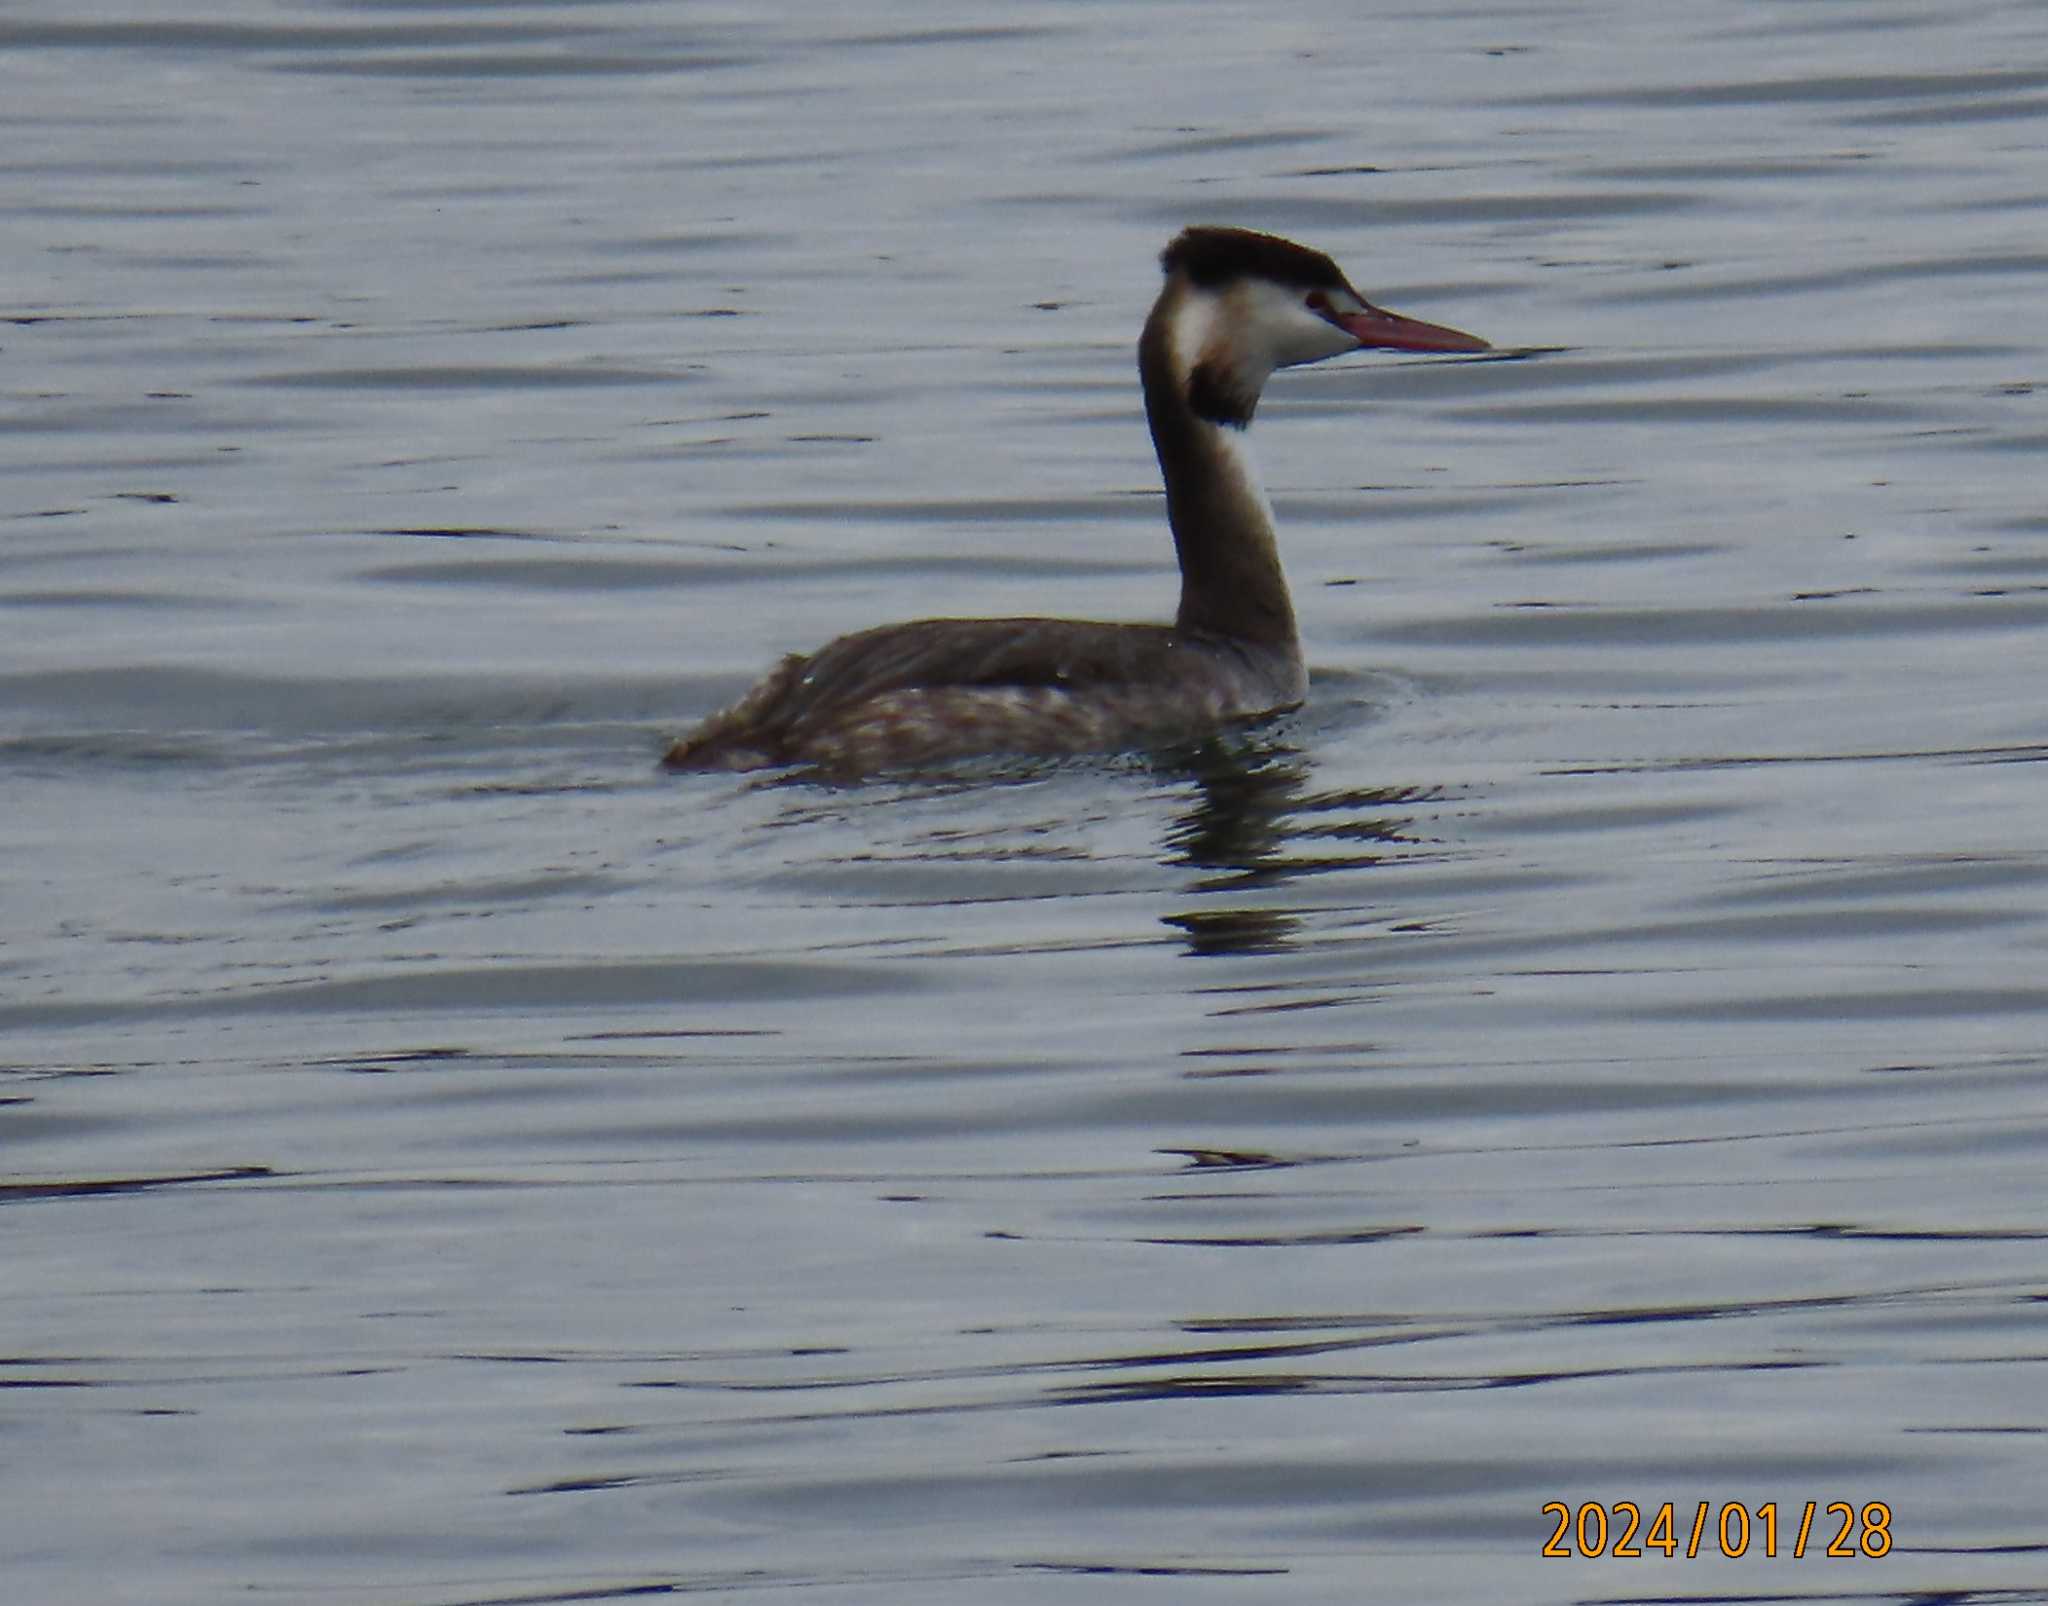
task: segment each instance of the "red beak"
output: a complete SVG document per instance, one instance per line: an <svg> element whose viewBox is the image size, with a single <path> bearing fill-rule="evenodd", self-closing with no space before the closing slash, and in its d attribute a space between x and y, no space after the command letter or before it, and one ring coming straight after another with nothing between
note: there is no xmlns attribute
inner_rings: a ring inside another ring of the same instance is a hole
<svg viewBox="0 0 2048 1606"><path fill-rule="evenodd" d="M1444 326L1435 325L1366 304L1364 312L1355 314L1333 311L1326 316L1360 342L1362 347L1428 352L1483 352L1492 349L1484 339Z"/></svg>

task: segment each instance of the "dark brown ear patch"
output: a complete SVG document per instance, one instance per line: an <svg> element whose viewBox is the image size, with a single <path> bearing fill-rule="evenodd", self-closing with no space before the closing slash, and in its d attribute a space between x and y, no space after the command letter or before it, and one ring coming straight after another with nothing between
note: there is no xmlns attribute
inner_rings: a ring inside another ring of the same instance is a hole
<svg viewBox="0 0 2048 1606"><path fill-rule="evenodd" d="M1251 423L1259 398L1259 389L1255 384L1248 387L1230 366L1212 357L1197 362L1188 376L1187 397L1191 409L1199 416L1212 423L1242 429Z"/></svg>

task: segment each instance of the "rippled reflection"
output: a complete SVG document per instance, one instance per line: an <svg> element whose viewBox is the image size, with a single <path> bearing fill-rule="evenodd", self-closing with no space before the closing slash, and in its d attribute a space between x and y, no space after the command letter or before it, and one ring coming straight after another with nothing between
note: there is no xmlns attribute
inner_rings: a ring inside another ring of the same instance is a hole
<svg viewBox="0 0 2048 1606"><path fill-rule="evenodd" d="M1387 849L1417 845L1410 814L1392 811L1441 797L1434 789L1396 786L1310 790L1311 762L1302 751L1256 732L1213 740L1178 755L1175 768L1193 784L1193 804L1177 817L1167 835L1168 862L1209 872L1189 888L1202 896L1269 890L1309 873L1373 870L1388 860ZM1235 903L1188 909L1164 917L1164 923L1184 934L1191 955L1279 951L1289 946L1300 928L1300 916L1284 909ZM1358 852L1327 851L1335 844L1357 844Z"/></svg>

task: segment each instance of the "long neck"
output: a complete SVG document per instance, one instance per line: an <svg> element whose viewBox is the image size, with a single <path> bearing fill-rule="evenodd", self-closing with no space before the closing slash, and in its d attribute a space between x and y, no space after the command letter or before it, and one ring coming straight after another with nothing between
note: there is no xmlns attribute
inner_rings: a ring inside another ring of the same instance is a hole
<svg viewBox="0 0 2048 1606"><path fill-rule="evenodd" d="M1278 553L1270 511L1239 432L1197 414L1188 400L1193 367L1200 354L1179 349L1173 327L1180 287L1170 283L1146 323L1139 347L1139 362L1148 419L1165 484L1168 515L1183 580L1176 628L1267 646L1296 647L1299 637Z"/></svg>

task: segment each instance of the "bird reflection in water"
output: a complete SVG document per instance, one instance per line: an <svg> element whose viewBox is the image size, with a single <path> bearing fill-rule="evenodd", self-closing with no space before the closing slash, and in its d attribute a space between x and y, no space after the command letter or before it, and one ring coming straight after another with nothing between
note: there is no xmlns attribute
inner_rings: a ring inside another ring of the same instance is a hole
<svg viewBox="0 0 2048 1606"><path fill-rule="evenodd" d="M1276 952L1293 945L1303 919L1299 912L1230 896L1276 887L1299 876L1329 871L1373 869L1422 840L1409 832L1413 820L1395 810L1441 798L1429 788L1398 786L1311 790L1309 765L1299 750L1253 733L1210 739L1161 759L1160 771L1192 782L1195 798L1168 833L1169 862L1209 872L1191 886L1192 893L1229 901L1167 915L1164 922L1184 935L1191 956Z"/></svg>

